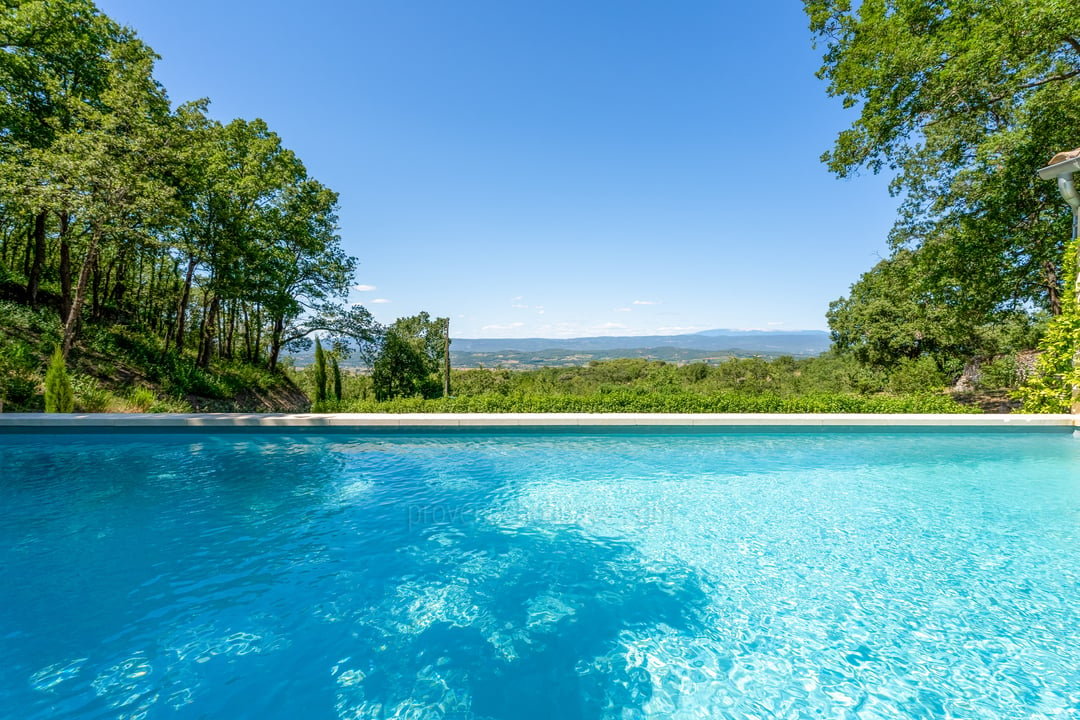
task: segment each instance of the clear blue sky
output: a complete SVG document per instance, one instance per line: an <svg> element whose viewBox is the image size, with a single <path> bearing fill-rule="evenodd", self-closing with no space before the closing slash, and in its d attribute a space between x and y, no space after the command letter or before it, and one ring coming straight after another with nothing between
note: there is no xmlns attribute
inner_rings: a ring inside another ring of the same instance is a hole
<svg viewBox="0 0 1080 720"><path fill-rule="evenodd" d="M515 2L511 0L310 0L98 0L102 11L131 27L162 56L157 73L175 103L206 96L217 119L262 117L304 161L310 174L340 193L342 242L361 262L352 301L364 303L383 323L422 310L451 318L455 337L555 337L692 332L712 328L825 329L825 309L886 252L885 236L896 210L883 178L867 175L843 182L829 175L818 157L852 118L813 75L820 64L799 3L631 0Z"/></svg>

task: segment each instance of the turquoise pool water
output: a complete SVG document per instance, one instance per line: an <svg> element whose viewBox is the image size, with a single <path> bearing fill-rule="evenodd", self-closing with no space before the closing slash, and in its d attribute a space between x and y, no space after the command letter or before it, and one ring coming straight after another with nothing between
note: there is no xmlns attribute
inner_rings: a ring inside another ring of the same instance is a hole
<svg viewBox="0 0 1080 720"><path fill-rule="evenodd" d="M0 438L0 716L14 718L507 718L1080 718L1080 441L1065 433L783 433L627 435L548 434L383 436L12 436Z"/></svg>

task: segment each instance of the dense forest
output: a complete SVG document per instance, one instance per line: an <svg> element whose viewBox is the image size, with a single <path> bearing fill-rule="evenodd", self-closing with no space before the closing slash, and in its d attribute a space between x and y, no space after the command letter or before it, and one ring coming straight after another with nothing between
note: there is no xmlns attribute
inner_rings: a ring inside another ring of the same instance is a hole
<svg viewBox="0 0 1080 720"><path fill-rule="evenodd" d="M804 0L812 37L825 60L818 74L857 118L822 158L839 177L864 171L889 173L901 202L887 257L865 273L827 312L834 348L816 360L738 360L721 367L613 363L560 372L447 371L448 323L422 314L381 328L364 308L345 303L357 261L342 250L336 193L309 175L302 161L259 119L212 120L206 98L175 105L154 76L155 54L130 30L101 13L91 0L3 0L0 28L0 397L7 410L42 410L45 369L55 348L71 369L77 410L304 409L313 400L318 408L394 409L426 402L448 409L590 408L587 403L534 398L594 398L596 409L734 408L711 398L739 397L739 407L782 409L799 397L817 397L806 408L837 408L857 397L865 409L899 397L893 409L936 407L967 366L991 367L984 385L998 393L1011 388L1031 411L1066 411L1079 378L1071 360L1080 343L1074 247L1069 245L1069 211L1053 185L1033 175L1055 152L1080 145L1080 6L1048 0L849 3L845 0ZM308 349L317 337L322 369L294 370L285 359L291 350ZM339 360L357 353L367 370L340 376ZM1020 367L1016 357L1039 347L1034 370Z"/></svg>
<svg viewBox="0 0 1080 720"><path fill-rule="evenodd" d="M207 99L173 106L153 74L155 55L134 33L101 13L90 0L67 0L63 3L6 0L0 22L0 273L7 355L29 353L14 341L43 334L58 343L65 359L87 338L106 354L118 343L138 344L148 364L173 364L188 375L208 373L214 361L225 360L276 371L284 347L305 342L314 332L363 345L378 338L378 328L364 309L343 304L357 262L342 251L337 224L338 195L308 174L302 162L262 120L237 119L225 124L207 117ZM6 358L8 405L32 405L30 389L18 382L29 358ZM103 328L117 330L103 342L100 337Z"/></svg>

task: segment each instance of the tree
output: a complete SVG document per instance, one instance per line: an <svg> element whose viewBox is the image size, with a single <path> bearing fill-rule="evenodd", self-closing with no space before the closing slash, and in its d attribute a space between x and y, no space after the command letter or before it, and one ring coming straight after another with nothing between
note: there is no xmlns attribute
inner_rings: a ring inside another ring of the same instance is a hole
<svg viewBox="0 0 1080 720"><path fill-rule="evenodd" d="M41 207L58 207L76 216L86 228L79 274L69 312L63 320L62 352L66 358L74 342L91 274L107 242L118 247L136 241L171 207L172 191L164 177L172 147L165 133L169 108L164 92L152 77L154 53L134 37L121 37L108 50L113 61L109 66L108 86L102 90L98 106L72 101L70 127L58 130L52 143L46 148L30 148L26 153L30 182L25 185L26 195Z"/></svg>
<svg viewBox="0 0 1080 720"><path fill-rule="evenodd" d="M315 338L314 368L313 370L316 389L316 402L321 403L325 402L327 398L327 374L326 355L321 345L319 338Z"/></svg>
<svg viewBox="0 0 1080 720"><path fill-rule="evenodd" d="M342 376L340 367L338 361L337 356L333 355L331 358L331 369L333 392L334 398L339 404L342 400Z"/></svg>
<svg viewBox="0 0 1080 720"><path fill-rule="evenodd" d="M1034 308L1060 313L1061 265L1069 217L1052 183L1035 181L1032 173L1059 149L1075 147L1080 117L1080 5L1056 0L876 0L854 4L849 0L803 0L816 41L825 45L824 64L818 75L829 82L828 91L860 114L823 158L833 172L844 177L862 169L893 172L892 192L903 195L900 215L889 240L895 249L905 248L932 256L920 269L934 284L954 283L965 313L989 314Z"/></svg>
<svg viewBox="0 0 1080 720"><path fill-rule="evenodd" d="M274 325L274 335L271 339L271 369L276 366L274 360L279 349L284 348L297 352L309 350L312 344L307 337L318 330L333 338L336 352L345 358L353 349L357 350L361 359L372 364L378 354L385 331L374 319L370 312L361 306L346 307L330 302L318 305L317 312L311 315L294 318L280 330L281 337L277 337L278 327Z"/></svg>
<svg viewBox="0 0 1080 720"><path fill-rule="evenodd" d="M62 349L58 345L52 356L45 377L45 412L50 413L71 413L74 408L74 399L72 387L67 373Z"/></svg>
<svg viewBox="0 0 1080 720"><path fill-rule="evenodd" d="M317 329L325 330L340 338L348 338L362 347L374 339L374 321L366 310L358 306L345 310L334 300L347 296L349 283L355 271L356 260L342 251L337 233L337 195L316 181L305 179L285 189L280 205L266 214L261 269L264 278L262 300L270 312L273 323L271 343L271 366L275 365L280 348Z"/></svg>
<svg viewBox="0 0 1080 720"><path fill-rule="evenodd" d="M990 355L1032 344L1034 318L1022 310L999 310L992 312L964 296L965 289L961 283L942 279L925 267L932 262L927 255L901 248L890 258L881 261L854 284L847 296L831 303L827 315L835 350L852 356L862 364L889 372L905 360L932 358L940 370L958 373L966 360L977 355Z"/></svg>
<svg viewBox="0 0 1080 720"><path fill-rule="evenodd" d="M162 361L188 362L187 354L204 368L215 358L240 358L275 369L282 349L300 349L316 331L346 351L354 346L369 360L382 330L364 308L343 306L357 261L342 250L337 221L338 195L308 175L302 162L263 121L238 119L224 124L207 117L207 99L183 104L173 111L163 87L153 77L155 54L129 30L102 14L91 0L3 0L0 4L0 275L5 285L23 284L28 305L59 304L64 355L75 345L84 324L113 322L158 336ZM59 303L52 290L57 279Z"/></svg>
<svg viewBox="0 0 1080 720"><path fill-rule="evenodd" d="M116 23L100 13L91 0L70 0L64 3L49 3L38 0L6 0L0 19L0 85L4 90L0 95L0 159L5 165L4 181L0 184L7 207L30 215L30 241L26 258L27 301L36 306L47 253L46 235L49 212L62 210L49 204L47 199L29 190L38 186L35 153L49 149L61 134L77 127L79 111L88 107L100 107L112 71L111 48L130 39L129 34Z"/></svg>
<svg viewBox="0 0 1080 720"><path fill-rule="evenodd" d="M425 390L429 390L430 365L414 338L410 337L397 327L391 326L386 332L382 341L380 351L372 367L372 378L374 394L377 400L384 401L399 397L407 397L426 396Z"/></svg>
<svg viewBox="0 0 1080 720"><path fill-rule="evenodd" d="M445 370L444 362L449 340L446 334L448 318L433 318L425 311L417 315L398 319L385 331L378 355L373 365L373 377L377 399L386 399L399 396L419 396L430 398L439 396L448 384L439 378Z"/></svg>

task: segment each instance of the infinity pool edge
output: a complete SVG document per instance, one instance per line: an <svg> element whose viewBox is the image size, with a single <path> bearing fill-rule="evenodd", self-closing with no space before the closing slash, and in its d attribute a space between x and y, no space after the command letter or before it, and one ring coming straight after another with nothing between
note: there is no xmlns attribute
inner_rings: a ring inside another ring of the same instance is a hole
<svg viewBox="0 0 1080 720"><path fill-rule="evenodd" d="M639 430L757 430L802 431L810 430L1043 431L1072 431L1077 426L1077 416L1068 414L1005 414L967 415L935 414L593 414L580 413L512 414L297 414L219 413L181 414L80 414L0 413L0 433L49 432L185 432L317 431L322 432L500 430Z"/></svg>

